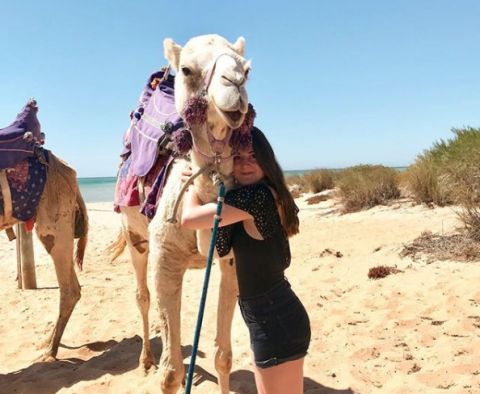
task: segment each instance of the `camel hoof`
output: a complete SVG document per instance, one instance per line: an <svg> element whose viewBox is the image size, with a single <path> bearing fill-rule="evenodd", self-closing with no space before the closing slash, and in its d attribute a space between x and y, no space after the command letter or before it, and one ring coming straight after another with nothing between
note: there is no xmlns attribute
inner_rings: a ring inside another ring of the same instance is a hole
<svg viewBox="0 0 480 394"><path fill-rule="evenodd" d="M162 394L172 394L177 393L179 389L186 377L185 370L181 371L176 371L171 369L167 371L162 371L161 378L160 376L161 390Z"/></svg>
<svg viewBox="0 0 480 394"><path fill-rule="evenodd" d="M142 355L140 359L140 364L141 368L143 371L144 375L146 375L152 370L156 370L157 366L156 368L155 360L152 354L148 353L149 354Z"/></svg>
<svg viewBox="0 0 480 394"><path fill-rule="evenodd" d="M43 354L34 361L37 362L49 362L49 363L57 361L57 358L50 354Z"/></svg>

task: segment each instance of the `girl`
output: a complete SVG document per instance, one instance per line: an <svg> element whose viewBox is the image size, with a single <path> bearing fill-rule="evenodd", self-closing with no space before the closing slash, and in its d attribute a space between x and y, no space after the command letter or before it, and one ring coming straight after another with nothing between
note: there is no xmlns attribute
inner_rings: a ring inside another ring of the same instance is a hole
<svg viewBox="0 0 480 394"><path fill-rule="evenodd" d="M303 394L303 362L309 346L311 333L307 312L284 276L284 270L289 266L291 258L288 237L298 233L299 221L297 215L298 210L289 192L281 169L276 159L271 146L263 133L255 126L252 131L252 143L250 147L239 152L234 159L233 175L238 187L226 193L216 245L219 256L225 256L233 247L239 290L239 305L244 320L248 328L255 362L254 370L257 389L260 394ZM203 204L191 187L185 198L182 216L182 226L192 229L211 228L216 208L216 203Z"/></svg>

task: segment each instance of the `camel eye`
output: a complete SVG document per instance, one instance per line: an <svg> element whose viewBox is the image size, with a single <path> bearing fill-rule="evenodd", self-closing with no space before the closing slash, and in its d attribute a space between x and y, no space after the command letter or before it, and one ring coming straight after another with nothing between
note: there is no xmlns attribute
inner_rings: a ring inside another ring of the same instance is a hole
<svg viewBox="0 0 480 394"><path fill-rule="evenodd" d="M192 73L191 69L187 67L181 67L181 70L184 76L188 76L187 77L191 75Z"/></svg>

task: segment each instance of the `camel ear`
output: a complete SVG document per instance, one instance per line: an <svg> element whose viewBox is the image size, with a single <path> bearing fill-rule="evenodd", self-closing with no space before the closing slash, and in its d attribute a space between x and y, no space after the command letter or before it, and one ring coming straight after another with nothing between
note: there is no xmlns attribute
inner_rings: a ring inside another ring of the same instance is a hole
<svg viewBox="0 0 480 394"><path fill-rule="evenodd" d="M175 43L172 39L168 38L163 41L164 47L164 55L166 59L173 68L177 71L178 71L179 63L180 59L180 55L182 48L181 46Z"/></svg>
<svg viewBox="0 0 480 394"><path fill-rule="evenodd" d="M232 46L236 53L243 57L244 55L245 44L245 40L244 37L240 36L237 40Z"/></svg>

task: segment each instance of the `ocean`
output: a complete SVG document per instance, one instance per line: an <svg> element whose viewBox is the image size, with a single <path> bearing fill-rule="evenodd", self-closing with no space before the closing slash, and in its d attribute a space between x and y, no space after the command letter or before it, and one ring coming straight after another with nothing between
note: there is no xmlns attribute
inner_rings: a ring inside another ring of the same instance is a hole
<svg viewBox="0 0 480 394"><path fill-rule="evenodd" d="M95 202L113 202L116 179L116 177L92 177L88 178L78 178L80 190L84 199L86 203Z"/></svg>
<svg viewBox="0 0 480 394"><path fill-rule="evenodd" d="M87 203L96 202L113 202L116 177L90 177L88 178L79 178L79 184L82 195L84 199ZM302 175L310 170L291 170L284 172L285 176L298 175ZM405 167L393 167L396 169L401 171L407 168Z"/></svg>
<svg viewBox="0 0 480 394"><path fill-rule="evenodd" d="M83 178L79 178L79 184L82 195L86 203L97 202L113 202L116 179L116 177L87 177ZM309 170L295 170L293 171L285 171L285 176L292 175L301 175Z"/></svg>

